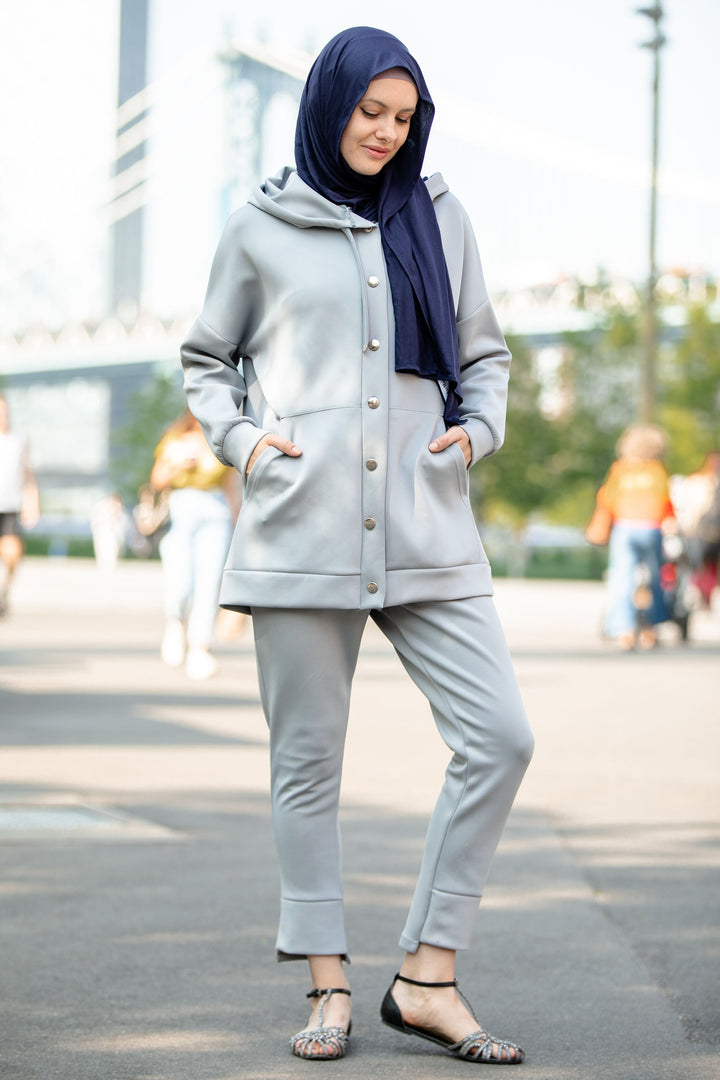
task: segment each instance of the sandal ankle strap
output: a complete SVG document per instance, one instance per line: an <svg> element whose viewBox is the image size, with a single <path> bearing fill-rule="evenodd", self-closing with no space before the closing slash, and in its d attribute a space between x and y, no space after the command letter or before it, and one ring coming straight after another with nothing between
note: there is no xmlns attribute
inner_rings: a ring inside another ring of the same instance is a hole
<svg viewBox="0 0 720 1080"><path fill-rule="evenodd" d="M404 976L398 972L395 976L395 980L399 980L409 984L429 988L434 988L457 987L457 979L453 979L452 981L434 982L425 982L412 979Z"/></svg>
<svg viewBox="0 0 720 1080"><path fill-rule="evenodd" d="M317 998L338 993L345 994L351 997L351 990L344 988L327 988L323 989L317 988L306 994L306 998Z"/></svg>

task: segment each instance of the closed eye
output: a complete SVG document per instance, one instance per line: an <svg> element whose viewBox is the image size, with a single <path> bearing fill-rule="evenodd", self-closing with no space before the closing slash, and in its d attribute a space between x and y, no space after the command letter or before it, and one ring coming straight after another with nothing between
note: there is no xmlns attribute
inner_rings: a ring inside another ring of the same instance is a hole
<svg viewBox="0 0 720 1080"><path fill-rule="evenodd" d="M361 106L360 109L364 116L371 118L376 118L381 114L378 112L372 112ZM410 122L412 116L399 116L395 118L399 124L406 125Z"/></svg>

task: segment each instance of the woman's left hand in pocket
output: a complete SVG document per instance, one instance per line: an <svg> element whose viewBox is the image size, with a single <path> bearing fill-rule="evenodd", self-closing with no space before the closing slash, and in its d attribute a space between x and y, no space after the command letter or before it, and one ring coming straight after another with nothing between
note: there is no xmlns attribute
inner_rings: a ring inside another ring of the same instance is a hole
<svg viewBox="0 0 720 1080"><path fill-rule="evenodd" d="M462 426L456 425L447 429L444 434L440 436L429 444L429 450L434 453L440 452L446 449L451 443L455 442L459 443L465 459L467 469L471 465L472 449L468 434Z"/></svg>

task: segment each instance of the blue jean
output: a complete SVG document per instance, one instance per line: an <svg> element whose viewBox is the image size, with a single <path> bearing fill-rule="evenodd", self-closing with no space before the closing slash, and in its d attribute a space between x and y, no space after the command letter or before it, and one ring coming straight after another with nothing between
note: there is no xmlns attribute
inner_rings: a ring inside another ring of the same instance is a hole
<svg viewBox="0 0 720 1080"><path fill-rule="evenodd" d="M614 524L609 542L608 589L608 605L606 619L606 630L609 636L614 638L633 631L636 625L637 615L632 596L637 585L637 568L642 562L648 567L650 578L649 585L652 592L652 605L646 613L646 621L652 625L666 620L667 614L660 582L660 570L662 558L662 533L659 527L620 521Z"/></svg>
<svg viewBox="0 0 720 1080"><path fill-rule="evenodd" d="M232 531L232 516L223 492L184 488L172 492L170 498L170 528L160 545L160 554L163 567L165 616L169 619L187 620L187 641L189 646L207 647L211 644L217 612L221 579Z"/></svg>

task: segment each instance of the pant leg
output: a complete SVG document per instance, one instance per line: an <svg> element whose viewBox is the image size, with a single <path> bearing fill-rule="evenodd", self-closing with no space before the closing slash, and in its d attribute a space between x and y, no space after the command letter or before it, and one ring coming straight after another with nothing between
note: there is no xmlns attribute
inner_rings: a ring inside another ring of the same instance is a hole
<svg viewBox="0 0 720 1080"><path fill-rule="evenodd" d="M281 876L281 914L277 941L278 959L299 959L309 955L348 955L342 899L340 834L338 824L338 803L352 679L367 613L347 611L252 609L261 698L270 733L271 781L273 825Z"/></svg>
<svg viewBox="0 0 720 1080"><path fill-rule="evenodd" d="M211 645L218 611L218 604L223 570L231 538L232 526L229 508L223 495L207 492L197 492L202 498L203 509L198 516L192 535L192 593L188 618L187 639L189 646L207 647Z"/></svg>
<svg viewBox="0 0 720 1080"><path fill-rule="evenodd" d="M466 949L490 865L519 785L532 753L533 741L503 633L491 597L476 597L459 600L414 604L373 613L373 618L395 647L408 673L429 700L439 732L453 754L429 825L418 882L400 944L403 949L413 953L421 942L451 949Z"/></svg>
<svg viewBox="0 0 720 1080"><path fill-rule="evenodd" d="M663 559L663 542L661 529L647 529L641 540L641 558L646 562L650 575L650 583L652 594L652 606L648 614L649 621L654 625L666 621L669 616L666 600L661 583L661 570Z"/></svg>
<svg viewBox="0 0 720 1080"><path fill-rule="evenodd" d="M170 497L170 528L159 544L159 550L163 573L163 587L164 611L166 618L184 620L187 614L193 585L193 573L191 553L193 518L188 512L186 495L185 491L173 491Z"/></svg>
<svg viewBox="0 0 720 1080"><path fill-rule="evenodd" d="M631 528L622 524L615 524L612 530L609 545L609 554L607 578L608 604L605 625L608 636L612 638L634 631L637 617L633 601L635 585L635 575L638 558L633 546Z"/></svg>

